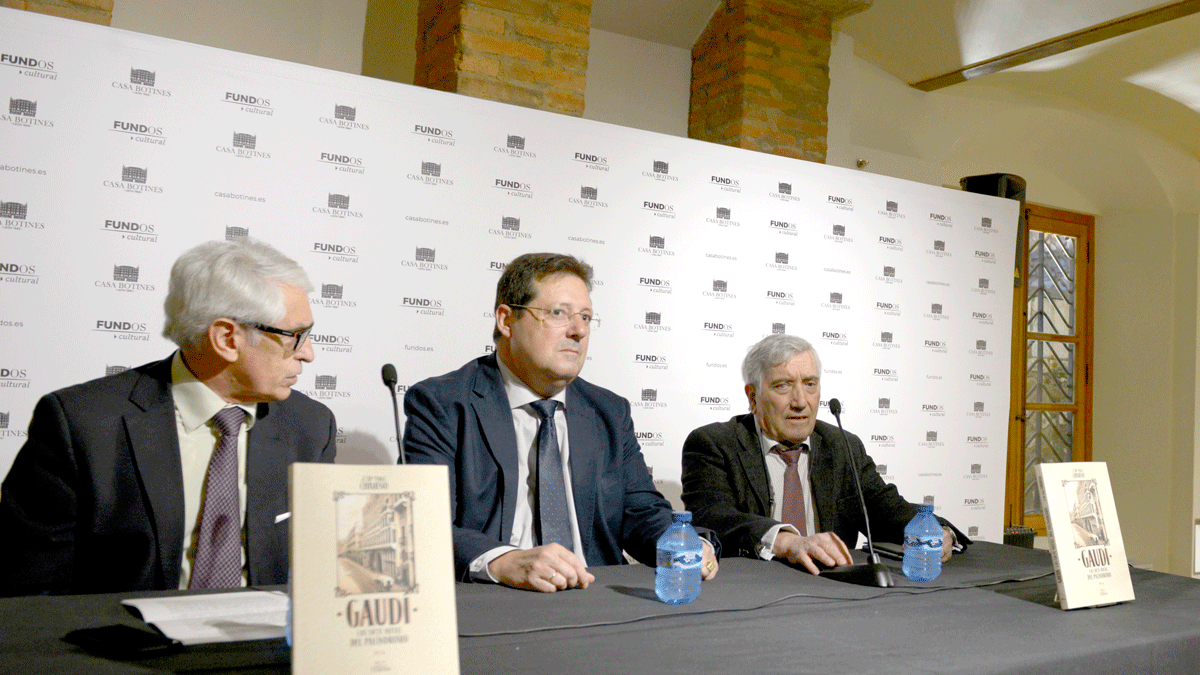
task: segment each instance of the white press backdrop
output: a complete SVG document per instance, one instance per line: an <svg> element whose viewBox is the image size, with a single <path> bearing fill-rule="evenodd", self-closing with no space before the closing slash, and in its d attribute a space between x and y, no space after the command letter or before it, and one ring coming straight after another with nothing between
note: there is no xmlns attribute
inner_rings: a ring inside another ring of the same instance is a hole
<svg viewBox="0 0 1200 675"><path fill-rule="evenodd" d="M328 404L339 418L339 462L395 462L391 403L378 374L383 362L396 363L403 391L418 380L450 370L491 348L493 288L504 263L525 251L548 250L578 254L597 269L593 303L603 323L593 336L584 377L628 397L655 483L678 504L682 439L695 427L747 411L738 367L748 345L782 330L811 339L824 361L823 399L840 398L846 427L862 437L884 476L912 501L933 500L939 513L980 539L1001 541L1009 379L1011 275L1018 207L1015 202L671 137L7 9L0 13L0 187L0 473L6 472L21 445L36 397L54 389L163 357L173 348L160 334L167 273L177 254L200 241L247 235L269 242L303 263L319 290L313 294L315 362L307 366L297 389Z"/></svg>

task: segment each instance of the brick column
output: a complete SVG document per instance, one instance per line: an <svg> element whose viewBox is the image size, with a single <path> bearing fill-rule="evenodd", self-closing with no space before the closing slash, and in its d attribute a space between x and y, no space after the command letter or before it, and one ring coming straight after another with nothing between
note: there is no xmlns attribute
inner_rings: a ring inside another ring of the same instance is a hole
<svg viewBox="0 0 1200 675"><path fill-rule="evenodd" d="M691 138L823 163L826 155L829 62L833 20L867 9L872 0L724 0L693 47L689 134Z"/></svg>
<svg viewBox="0 0 1200 675"><path fill-rule="evenodd" d="M111 25L111 17L114 0L0 0L0 7L5 7L24 10L103 25Z"/></svg>
<svg viewBox="0 0 1200 675"><path fill-rule="evenodd" d="M418 10L417 54L414 81L417 85L461 94L577 116L583 113L589 39L591 0L420 0Z"/></svg>

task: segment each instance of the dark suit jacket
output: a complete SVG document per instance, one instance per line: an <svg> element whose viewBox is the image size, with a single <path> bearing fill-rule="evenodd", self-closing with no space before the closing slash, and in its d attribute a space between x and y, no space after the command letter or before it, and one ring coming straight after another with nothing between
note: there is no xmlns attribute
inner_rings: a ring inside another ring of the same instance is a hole
<svg viewBox="0 0 1200 675"><path fill-rule="evenodd" d="M726 547L735 549L742 555L757 557L756 545L767 531L780 522L771 518L771 497L768 475L752 413L695 429L684 442L682 458L682 498L697 524L714 529ZM816 428L808 440L810 447L810 480L818 522L818 531L835 533L851 547L856 543L858 532L865 532L862 511L857 498L849 461L856 461L875 540L902 543L904 526L916 515L917 507L902 499L894 485L883 482L859 438L849 433L849 449L836 426L817 420Z"/></svg>
<svg viewBox="0 0 1200 675"><path fill-rule="evenodd" d="M469 563L480 555L510 541L514 520L519 467L512 415L495 354L475 359L456 371L415 384L405 395L404 407L407 418L403 445L409 462L446 465L449 469L456 575L461 580L469 580ZM576 378L566 389L566 408L573 496L585 558L590 565L624 564L623 549L644 564L655 565L656 540L671 523L671 507L653 485L633 430L629 402L614 393Z"/></svg>
<svg viewBox="0 0 1200 675"><path fill-rule="evenodd" d="M0 595L91 593L176 588L179 582L185 529L182 472L168 358L115 375L59 390L43 397L35 408L27 439L4 482L0 510L0 540L5 544L0 557ZM260 404L248 441L245 539L247 543L248 581L254 585L287 583L288 526L274 523L275 516L288 511L287 470L292 462L333 462L336 452L336 425L331 410L295 391L285 401Z"/></svg>

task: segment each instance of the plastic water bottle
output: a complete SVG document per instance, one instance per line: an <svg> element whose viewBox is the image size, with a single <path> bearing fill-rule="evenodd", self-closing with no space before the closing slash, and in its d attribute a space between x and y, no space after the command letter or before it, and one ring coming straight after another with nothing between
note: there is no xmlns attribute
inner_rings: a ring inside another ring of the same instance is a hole
<svg viewBox="0 0 1200 675"><path fill-rule="evenodd" d="M675 511L672 515L672 523L657 541L656 595L664 603L677 605L690 603L700 595L701 589L703 546L702 541L691 524L691 513L687 511Z"/></svg>
<svg viewBox="0 0 1200 675"><path fill-rule="evenodd" d="M904 529L904 550L902 568L904 575L913 581L924 582L932 581L940 575L943 546L943 529L933 514L933 504L920 504L916 515Z"/></svg>
<svg viewBox="0 0 1200 675"><path fill-rule="evenodd" d="M291 569L289 564L287 591L288 601L285 624L285 641L290 648L293 644L293 611L292 604L293 594Z"/></svg>

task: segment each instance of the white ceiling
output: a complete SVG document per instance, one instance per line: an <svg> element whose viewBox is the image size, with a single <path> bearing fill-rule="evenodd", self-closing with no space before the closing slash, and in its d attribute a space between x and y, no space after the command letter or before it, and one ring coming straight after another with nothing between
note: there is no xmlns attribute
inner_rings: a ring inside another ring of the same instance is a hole
<svg viewBox="0 0 1200 675"><path fill-rule="evenodd" d="M876 0L870 9L840 21L836 28L854 39L856 54L905 82L912 83L1102 23L1164 5L1193 4L1155 0ZM1093 110L1124 118L1153 130L1200 159L1200 14L1194 14L974 80L981 84L1070 99ZM722 0L592 0L592 28L689 50Z"/></svg>

